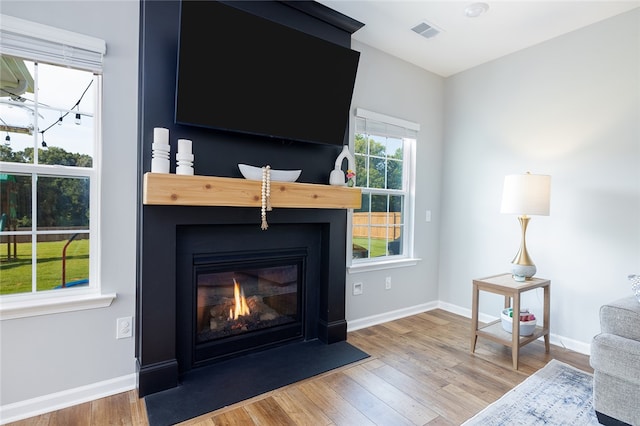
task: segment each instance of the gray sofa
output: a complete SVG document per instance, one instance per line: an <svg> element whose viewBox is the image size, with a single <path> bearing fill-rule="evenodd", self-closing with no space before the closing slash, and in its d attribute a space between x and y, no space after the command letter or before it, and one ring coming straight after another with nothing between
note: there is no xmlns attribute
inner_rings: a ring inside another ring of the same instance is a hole
<svg viewBox="0 0 640 426"><path fill-rule="evenodd" d="M591 345L591 352L590 363L594 370L594 386L593 390L594 406L599 422L606 425L622 425L626 424L640 426L640 304L634 295L603 305L600 310L600 317L601 333L595 336Z"/></svg>

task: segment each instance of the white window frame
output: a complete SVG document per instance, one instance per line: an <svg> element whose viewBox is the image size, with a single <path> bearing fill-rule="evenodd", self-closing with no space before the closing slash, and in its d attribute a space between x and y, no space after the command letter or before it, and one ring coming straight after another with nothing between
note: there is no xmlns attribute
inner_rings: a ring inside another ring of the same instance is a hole
<svg viewBox="0 0 640 426"><path fill-rule="evenodd" d="M352 247L353 233L353 209L349 209L348 222L347 269L349 273L363 272L416 265L420 259L414 258L415 186L416 167L415 160L415 152L420 124L360 108L355 109L355 118L380 123L391 129L389 136L398 137L404 139L403 152L403 185L405 189L401 193L405 195L403 209L405 214L404 219L404 232L402 240L403 248L401 255L395 255L364 259L353 259ZM354 145L355 131L350 135L352 147ZM375 194L375 188L370 193ZM358 176L356 176L356 184L358 181ZM390 191L382 191L386 194Z"/></svg>
<svg viewBox="0 0 640 426"><path fill-rule="evenodd" d="M62 291L45 291L6 295L0 296L0 320L8 320L18 318L96 308L108 307L116 297L115 293L105 294L101 292L100 277L100 220L99 213L101 169L100 162L102 128L101 127L102 85L102 60L106 50L106 43L100 39L6 15L0 15L0 53L37 62L70 67L88 71L98 74L96 93L95 142L92 168L86 168L14 163L3 163L3 172L66 177L89 177L90 181L90 269L89 286L84 288L69 288ZM27 231L36 242L37 231Z"/></svg>

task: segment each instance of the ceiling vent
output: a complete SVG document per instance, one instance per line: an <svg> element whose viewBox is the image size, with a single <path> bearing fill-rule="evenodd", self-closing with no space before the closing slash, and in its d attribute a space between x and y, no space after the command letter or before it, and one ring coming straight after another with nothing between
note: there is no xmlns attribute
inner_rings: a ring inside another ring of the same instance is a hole
<svg viewBox="0 0 640 426"><path fill-rule="evenodd" d="M426 38L432 38L438 35L442 31L429 23L423 21L411 29L416 33Z"/></svg>

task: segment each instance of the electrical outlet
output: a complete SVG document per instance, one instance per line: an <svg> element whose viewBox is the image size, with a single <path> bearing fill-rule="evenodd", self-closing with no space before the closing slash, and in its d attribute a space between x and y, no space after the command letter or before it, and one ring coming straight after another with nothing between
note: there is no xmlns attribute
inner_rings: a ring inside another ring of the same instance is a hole
<svg viewBox="0 0 640 426"><path fill-rule="evenodd" d="M127 317L117 318L117 323L116 338L118 339L127 338L132 336L132 317Z"/></svg>
<svg viewBox="0 0 640 426"><path fill-rule="evenodd" d="M353 295L359 295L363 294L363 284L362 282L358 282L353 284Z"/></svg>
<svg viewBox="0 0 640 426"><path fill-rule="evenodd" d="M391 277L389 276L387 276L385 280L385 288L386 290L390 290L391 288Z"/></svg>

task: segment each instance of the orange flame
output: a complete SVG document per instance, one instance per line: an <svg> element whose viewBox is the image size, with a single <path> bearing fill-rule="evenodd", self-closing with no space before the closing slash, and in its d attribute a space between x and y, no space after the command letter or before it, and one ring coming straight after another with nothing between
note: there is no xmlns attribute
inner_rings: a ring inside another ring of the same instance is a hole
<svg viewBox="0 0 640 426"><path fill-rule="evenodd" d="M230 313L229 318L236 320L242 315L250 315L251 313L244 295L244 291L238 282L234 278L234 293L235 305L233 309L230 309Z"/></svg>

